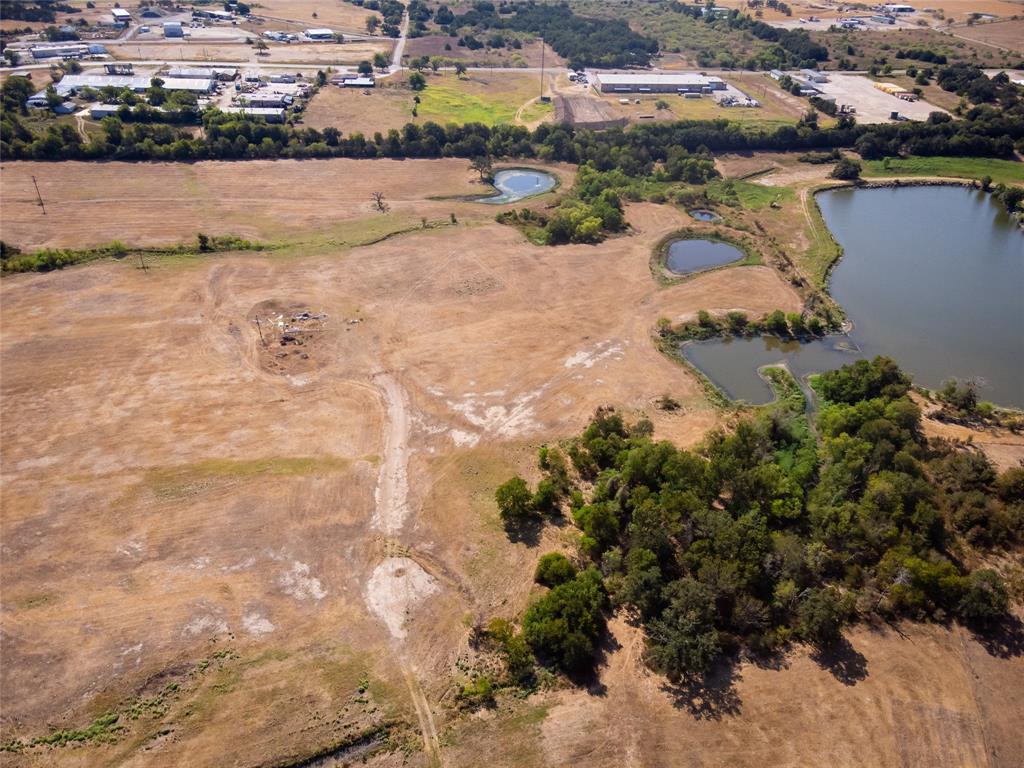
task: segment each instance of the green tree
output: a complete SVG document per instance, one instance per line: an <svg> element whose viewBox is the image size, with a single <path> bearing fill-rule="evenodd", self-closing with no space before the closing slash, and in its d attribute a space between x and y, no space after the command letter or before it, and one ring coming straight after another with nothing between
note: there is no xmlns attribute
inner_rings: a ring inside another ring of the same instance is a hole
<svg viewBox="0 0 1024 768"><path fill-rule="evenodd" d="M376 52L373 57L373 64L378 70L383 71L387 69L390 63L388 55L382 52Z"/></svg>
<svg viewBox="0 0 1024 768"><path fill-rule="evenodd" d="M472 159L469 168L478 173L481 181L491 176L493 171L493 161L488 155L482 155Z"/></svg>
<svg viewBox="0 0 1024 768"><path fill-rule="evenodd" d="M454 69L457 77L461 78L467 73L467 68L465 64L461 61L455 61L454 64Z"/></svg>
<svg viewBox="0 0 1024 768"><path fill-rule="evenodd" d="M830 175L833 178L841 180L855 180L860 178L862 167L860 163L853 159L844 157L835 165Z"/></svg>
<svg viewBox="0 0 1024 768"><path fill-rule="evenodd" d="M768 314L765 320L765 327L768 332L781 336L788 336L789 332L789 328L785 314L782 310L775 310Z"/></svg>
<svg viewBox="0 0 1024 768"><path fill-rule="evenodd" d="M966 588L958 606L958 612L966 621L983 626L1004 618L1007 614L1009 603L1006 588L998 574L994 570L985 569L971 573L966 580Z"/></svg>
<svg viewBox="0 0 1024 768"><path fill-rule="evenodd" d="M533 497L524 479L516 475L497 488L495 496L501 518L506 524L515 525L522 524L536 515L532 504Z"/></svg>
<svg viewBox="0 0 1024 768"><path fill-rule="evenodd" d="M798 610L798 632L805 641L819 647L827 647L836 643L841 636L844 616L840 600L837 594L831 589L818 589L810 591L803 599Z"/></svg>
<svg viewBox="0 0 1024 768"><path fill-rule="evenodd" d="M603 611L605 599L600 573L592 567L572 580L556 586L527 609L523 622L523 628L525 639L534 652L570 672L582 671L592 663L596 640L604 627Z"/></svg>
<svg viewBox="0 0 1024 768"><path fill-rule="evenodd" d="M540 558L535 573L534 580L538 583L551 588L572 580L577 576L577 569L563 554L556 552L545 555Z"/></svg>
<svg viewBox="0 0 1024 768"><path fill-rule="evenodd" d="M427 85L426 79L422 73L418 72L413 72L409 77L409 86L415 91L423 90Z"/></svg>
<svg viewBox="0 0 1024 768"><path fill-rule="evenodd" d="M721 652L718 634L714 626L715 608L713 595L707 587L694 579L687 577L668 584L665 590L667 606L659 618L651 622L649 628L648 651L654 666L675 681L698 675L706 671Z"/></svg>
<svg viewBox="0 0 1024 768"><path fill-rule="evenodd" d="M372 74L373 70L373 66L370 61L366 60L361 60L358 65L357 70L359 74L364 76Z"/></svg>

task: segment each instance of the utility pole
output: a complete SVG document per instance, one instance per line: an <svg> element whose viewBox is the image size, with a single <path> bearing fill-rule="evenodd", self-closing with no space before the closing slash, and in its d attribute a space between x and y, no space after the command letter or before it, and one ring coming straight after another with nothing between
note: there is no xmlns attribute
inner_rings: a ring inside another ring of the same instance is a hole
<svg viewBox="0 0 1024 768"><path fill-rule="evenodd" d="M263 336L259 317L257 316L255 320L258 330L262 345L265 347L266 346L266 342Z"/></svg>
<svg viewBox="0 0 1024 768"><path fill-rule="evenodd" d="M38 200L38 204L41 208L44 216L46 215L45 206L44 202L41 196L35 176L33 174L32 179L37 195Z"/></svg>
<svg viewBox="0 0 1024 768"><path fill-rule="evenodd" d="M140 265L141 269L145 272L148 272L148 267L144 260L144 255L142 251L139 251L139 255Z"/></svg>
<svg viewBox="0 0 1024 768"><path fill-rule="evenodd" d="M544 90L544 70L545 52L544 41L543 37L540 37L541 49L541 66L540 89L540 96L543 100Z"/></svg>

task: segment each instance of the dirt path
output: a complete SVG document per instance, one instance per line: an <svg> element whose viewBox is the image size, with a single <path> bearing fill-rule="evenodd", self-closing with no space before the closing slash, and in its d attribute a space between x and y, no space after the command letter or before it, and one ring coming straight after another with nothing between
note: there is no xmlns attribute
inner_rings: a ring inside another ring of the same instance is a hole
<svg viewBox="0 0 1024 768"><path fill-rule="evenodd" d="M379 374L373 378L383 399L386 413L382 462L375 495L375 509L372 521L373 527L388 534L396 534L401 530L409 513L408 496L408 473L410 429L410 418L407 393L401 384L390 374ZM377 565L367 584L366 601L368 606L388 628L395 642L402 643L406 637L405 622L415 605L440 590L439 582L408 557L390 555ZM400 654L401 666L421 730L425 752L432 767L443 766L439 736L431 709L412 665Z"/></svg>
<svg viewBox="0 0 1024 768"><path fill-rule="evenodd" d="M382 462L375 495L375 509L372 520L373 527L388 534L394 534L400 530L408 513L408 470L410 423L407 396L401 385L390 374L379 374L375 379L383 398L386 410L386 422Z"/></svg>
<svg viewBox="0 0 1024 768"><path fill-rule="evenodd" d="M402 665L403 672L418 718L423 738L424 749L428 756L430 768L439 768L444 766L437 729L428 701L422 690L413 668L403 660Z"/></svg>

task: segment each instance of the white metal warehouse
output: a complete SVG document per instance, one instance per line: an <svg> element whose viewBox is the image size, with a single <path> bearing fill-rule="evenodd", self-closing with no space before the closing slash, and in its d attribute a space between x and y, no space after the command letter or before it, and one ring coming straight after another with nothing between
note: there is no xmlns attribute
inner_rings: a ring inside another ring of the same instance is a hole
<svg viewBox="0 0 1024 768"><path fill-rule="evenodd" d="M592 78L595 85L602 93L704 93L726 89L726 84L721 78L693 73L654 74L644 73L602 73L594 73Z"/></svg>

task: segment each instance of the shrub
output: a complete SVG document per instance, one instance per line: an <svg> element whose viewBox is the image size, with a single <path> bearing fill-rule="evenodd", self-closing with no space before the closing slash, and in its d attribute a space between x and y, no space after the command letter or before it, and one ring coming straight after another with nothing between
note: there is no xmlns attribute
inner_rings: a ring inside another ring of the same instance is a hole
<svg viewBox="0 0 1024 768"><path fill-rule="evenodd" d="M547 554L541 557L536 568L534 579L538 583L550 588L554 588L575 578L577 574L577 569L563 554L555 552Z"/></svg>

